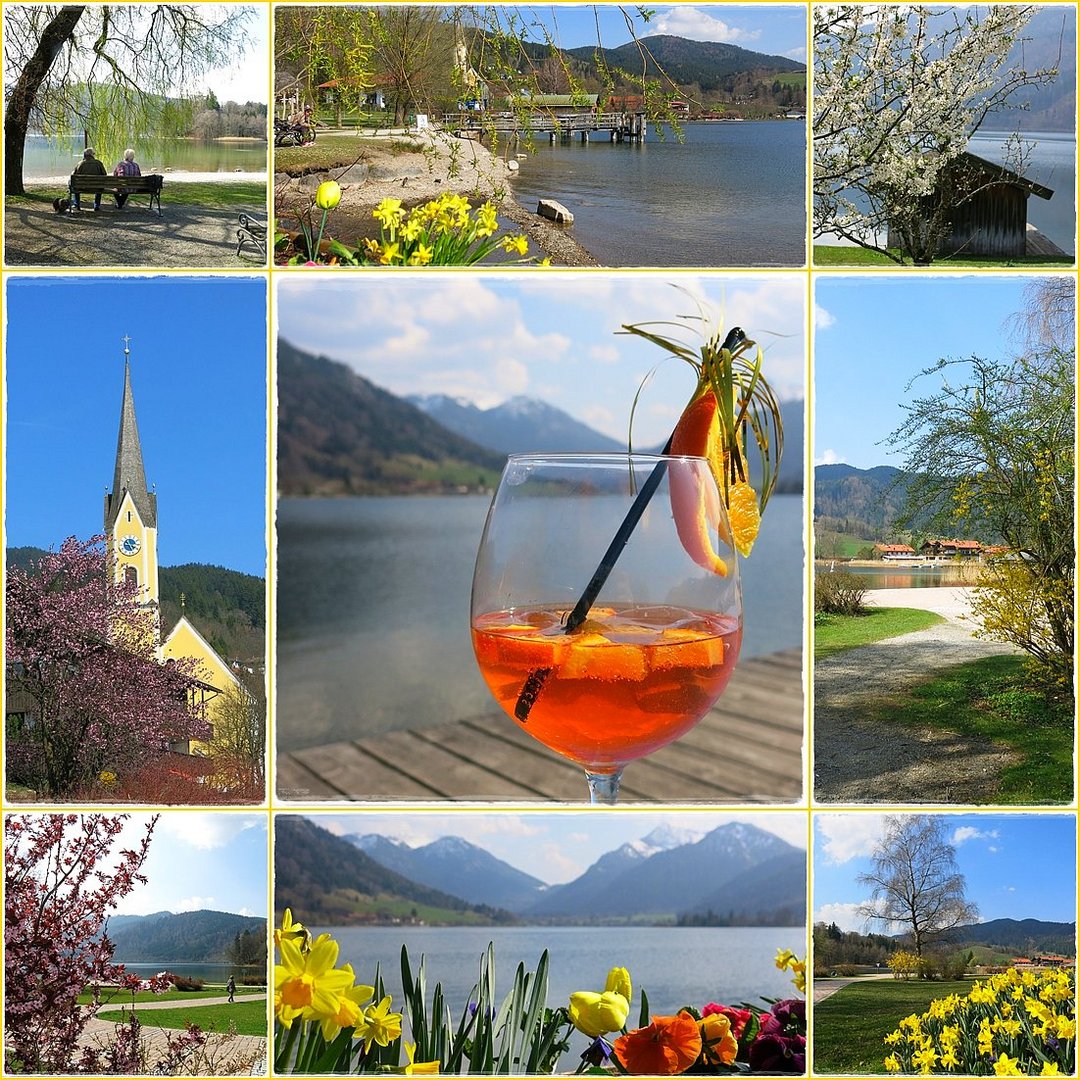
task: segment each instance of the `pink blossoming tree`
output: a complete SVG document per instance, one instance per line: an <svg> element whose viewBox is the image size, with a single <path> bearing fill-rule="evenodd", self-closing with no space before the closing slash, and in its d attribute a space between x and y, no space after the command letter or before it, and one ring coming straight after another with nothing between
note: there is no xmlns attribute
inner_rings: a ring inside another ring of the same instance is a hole
<svg viewBox="0 0 1080 1080"><path fill-rule="evenodd" d="M7 817L4 832L4 930L5 952L4 1036L7 1070L43 1073L140 1071L142 1050L136 1025L119 1026L113 1038L96 1047L79 1047L79 1040L98 1007L98 988L104 983L160 992L169 986L169 975L140 981L112 963L113 945L106 934L108 914L147 877L141 873L157 818L151 818L137 846L113 853L128 815L20 814ZM77 998L86 989L93 991L94 1003L80 1006Z"/></svg>
<svg viewBox="0 0 1080 1080"><path fill-rule="evenodd" d="M8 778L31 785L50 798L66 798L92 785L103 771L115 774L136 769L164 753L172 741L209 738L209 726L197 714L188 692L197 673L193 663L181 661L158 662L155 613L139 605L135 584L112 581L101 536L82 542L70 537L58 551L43 556L30 570L10 569L6 589L6 641L8 712L24 712L20 728L8 732Z"/></svg>

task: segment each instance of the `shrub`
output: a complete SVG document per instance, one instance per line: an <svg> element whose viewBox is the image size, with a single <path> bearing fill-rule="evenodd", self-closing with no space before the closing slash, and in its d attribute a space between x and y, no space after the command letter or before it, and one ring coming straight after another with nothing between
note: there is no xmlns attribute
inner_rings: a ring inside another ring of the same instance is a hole
<svg viewBox="0 0 1080 1080"><path fill-rule="evenodd" d="M896 978L910 979L919 969L920 964L919 959L915 954L905 950L898 950L889 957L888 965Z"/></svg>
<svg viewBox="0 0 1080 1080"><path fill-rule="evenodd" d="M267 983L266 975L249 975L240 977L239 984L243 986L248 986L265 987Z"/></svg>
<svg viewBox="0 0 1080 1080"><path fill-rule="evenodd" d="M848 615L859 615L864 613L863 601L866 589L853 574L842 571L830 573L819 573L815 575L814 592L814 607L815 613L821 612L829 614Z"/></svg>
<svg viewBox="0 0 1080 1080"><path fill-rule="evenodd" d="M838 964L833 966L833 975L847 978L854 977L858 974L858 969L856 965L850 964Z"/></svg>
<svg viewBox="0 0 1080 1080"><path fill-rule="evenodd" d="M174 987L178 990L184 992L192 992L204 990L205 982L203 979L179 975L170 973L170 979Z"/></svg>

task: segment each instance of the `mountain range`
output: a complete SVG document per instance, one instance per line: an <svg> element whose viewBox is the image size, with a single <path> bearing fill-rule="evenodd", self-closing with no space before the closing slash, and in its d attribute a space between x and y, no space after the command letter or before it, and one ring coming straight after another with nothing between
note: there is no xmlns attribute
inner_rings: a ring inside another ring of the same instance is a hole
<svg viewBox="0 0 1080 1080"><path fill-rule="evenodd" d="M787 57L756 52L726 43L693 40L671 34L655 34L610 49L589 45L562 50L543 42L524 41L504 50L493 37L487 35L482 50L489 55L497 49L503 67L534 76L541 93L581 92L640 96L642 78L682 95L691 104L691 112L721 108L732 115L755 117L775 116L780 109L806 108L806 64Z"/></svg>
<svg viewBox="0 0 1080 1080"><path fill-rule="evenodd" d="M437 893L448 908L447 896L456 898L460 908L472 904L498 917L497 909L512 912L518 922L550 924L621 922L670 923L680 919L721 924L802 925L805 920L805 852L758 827L740 822L723 825L705 835L664 827L606 853L569 884L550 885L492 855L489 851L460 837L445 837L416 848L382 834L358 834L337 838L306 819L287 817L278 820L276 880L278 908L290 906L311 921L335 922L333 911L321 910L317 919L310 911L311 902L326 908L325 891L341 896L343 888L373 896L379 893L387 904L394 895L412 904L418 895ZM308 877L312 872L326 883L316 889ZM320 866L316 872L309 869L313 850Z"/></svg>
<svg viewBox="0 0 1080 1080"><path fill-rule="evenodd" d="M552 452L620 452L626 444L594 431L559 408L535 399L520 396L488 409L445 395L398 397L368 381L343 363L308 353L279 338L278 484L282 496L434 493L486 490L496 485L507 453L537 450ZM781 405L785 434L785 451L779 475L778 492L801 492L803 481L803 401L791 401Z"/></svg>
<svg viewBox="0 0 1080 1080"><path fill-rule="evenodd" d="M176 913L165 911L143 916L115 915L109 919L107 933L114 946L114 960L119 963L155 963L220 962L226 960L226 949L240 935L247 933L266 935L266 919L211 910Z"/></svg>

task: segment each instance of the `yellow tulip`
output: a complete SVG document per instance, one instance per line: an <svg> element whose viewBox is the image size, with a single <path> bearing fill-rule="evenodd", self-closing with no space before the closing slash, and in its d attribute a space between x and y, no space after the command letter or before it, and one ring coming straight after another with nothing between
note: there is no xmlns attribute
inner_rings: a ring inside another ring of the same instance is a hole
<svg viewBox="0 0 1080 1080"><path fill-rule="evenodd" d="M578 1030L593 1038L621 1029L625 1025L629 1012L629 1003L623 995L614 991L607 990L602 993L587 991L580 991L571 995L569 1005L569 1013L571 1021Z"/></svg>
<svg viewBox="0 0 1080 1080"><path fill-rule="evenodd" d="M340 201L342 193L340 186L337 182L328 180L320 184L316 192L315 203L320 209L329 210L337 206Z"/></svg>

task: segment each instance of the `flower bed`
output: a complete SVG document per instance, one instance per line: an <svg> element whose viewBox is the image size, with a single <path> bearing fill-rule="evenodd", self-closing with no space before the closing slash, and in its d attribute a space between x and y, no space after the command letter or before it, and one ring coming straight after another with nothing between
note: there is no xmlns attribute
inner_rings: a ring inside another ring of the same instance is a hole
<svg viewBox="0 0 1080 1080"><path fill-rule="evenodd" d="M1076 1034L1074 972L1070 970L1021 971L1012 968L975 983L965 998L957 994L932 1001L926 1012L905 1017L884 1041L892 1050L883 1060L888 1071L920 1074L953 1073L960 1075L1039 1076L1073 1075L1075 1068L1075 1040Z"/></svg>
<svg viewBox="0 0 1080 1080"><path fill-rule="evenodd" d="M671 1016L651 1015L646 992L639 991L638 1027L627 1029L633 991L630 973L619 966L609 971L604 990L572 993L567 1005L552 1008L547 1005L548 955L545 950L533 973L518 965L512 989L500 1002L495 996L495 960L491 944L481 959L478 978L465 1008L455 1023L437 983L428 1006L424 958L414 973L406 947L400 952L404 1010L397 1013L377 971L372 985L357 984L351 965L337 966L339 946L329 934L312 937L287 909L274 939L279 955L274 978L276 1073L375 1072L488 1075L554 1072L575 1028L592 1039L577 1068L578 1073L599 1071L665 1077L688 1072L717 1075L735 1072L804 1073L806 1037L805 1003L801 997L770 1003L769 1009L708 1003L699 1011L690 1005ZM796 989L805 993L805 964L784 949L775 958L778 969L792 971ZM404 1041L405 1014L412 1041Z"/></svg>

